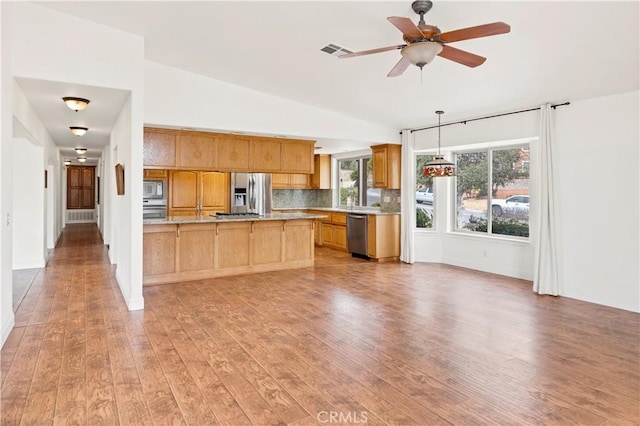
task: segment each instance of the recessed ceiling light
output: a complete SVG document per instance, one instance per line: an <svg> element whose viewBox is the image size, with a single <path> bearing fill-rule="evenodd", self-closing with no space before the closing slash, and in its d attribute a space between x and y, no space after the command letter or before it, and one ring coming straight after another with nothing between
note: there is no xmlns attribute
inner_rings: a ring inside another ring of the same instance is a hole
<svg viewBox="0 0 640 426"><path fill-rule="evenodd" d="M86 108L90 101L87 99L75 97L63 97L62 99L69 108L77 112Z"/></svg>
<svg viewBox="0 0 640 426"><path fill-rule="evenodd" d="M89 130L87 127L83 127L73 126L69 128L71 129L70 130L74 135L79 136L83 136Z"/></svg>

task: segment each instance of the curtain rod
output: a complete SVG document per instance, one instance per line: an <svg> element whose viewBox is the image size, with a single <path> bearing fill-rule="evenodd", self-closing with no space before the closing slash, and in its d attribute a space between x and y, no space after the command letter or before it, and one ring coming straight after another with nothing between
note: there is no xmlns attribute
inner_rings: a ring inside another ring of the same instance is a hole
<svg viewBox="0 0 640 426"><path fill-rule="evenodd" d="M454 122L443 124L439 126L437 125L415 129L411 129L409 133L425 130L457 124L466 124L469 122L481 120L498 117L527 112L538 110L542 107L536 107L527 109L510 112L481 117ZM559 104L551 105L551 108L555 109L560 106L570 105L570 102L566 102Z"/></svg>

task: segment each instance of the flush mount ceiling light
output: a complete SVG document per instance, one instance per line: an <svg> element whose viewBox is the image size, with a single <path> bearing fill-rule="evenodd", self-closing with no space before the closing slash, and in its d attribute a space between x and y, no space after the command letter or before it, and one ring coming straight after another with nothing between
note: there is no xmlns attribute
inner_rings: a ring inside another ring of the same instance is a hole
<svg viewBox="0 0 640 426"><path fill-rule="evenodd" d="M87 99L75 97L63 97L62 99L69 108L77 112L86 108L90 101Z"/></svg>
<svg viewBox="0 0 640 426"><path fill-rule="evenodd" d="M87 162L85 161L87 160L86 157L77 157L77 160L81 163Z"/></svg>
<svg viewBox="0 0 640 426"><path fill-rule="evenodd" d="M441 140L440 136L441 124L441 115L445 112L439 110L434 112L438 115L438 154L434 156L434 159L425 164L423 171L423 176L439 177L455 176L455 165L445 160L443 155L440 154Z"/></svg>
<svg viewBox="0 0 640 426"><path fill-rule="evenodd" d="M82 155L86 154L87 150L86 148L75 148L75 150L78 155Z"/></svg>
<svg viewBox="0 0 640 426"><path fill-rule="evenodd" d="M69 160L65 160L64 163L66 166L70 165L71 163L71 161Z"/></svg>
<svg viewBox="0 0 640 426"><path fill-rule="evenodd" d="M89 129L86 127L71 126L70 129L70 130L74 135L79 136L83 136Z"/></svg>

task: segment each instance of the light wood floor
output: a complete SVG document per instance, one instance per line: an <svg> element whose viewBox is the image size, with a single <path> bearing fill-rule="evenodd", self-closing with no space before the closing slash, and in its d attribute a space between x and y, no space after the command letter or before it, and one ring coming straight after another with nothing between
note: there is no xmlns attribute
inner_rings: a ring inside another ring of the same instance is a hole
<svg viewBox="0 0 640 426"><path fill-rule="evenodd" d="M528 282L447 266L427 264L375 264L318 248L315 268L144 288L145 311L128 312L94 225L69 225L44 272L39 273L15 315L17 323L1 353L1 424L230 424L418 424L484 425L489 424L639 424L639 315L570 299L534 296Z"/></svg>

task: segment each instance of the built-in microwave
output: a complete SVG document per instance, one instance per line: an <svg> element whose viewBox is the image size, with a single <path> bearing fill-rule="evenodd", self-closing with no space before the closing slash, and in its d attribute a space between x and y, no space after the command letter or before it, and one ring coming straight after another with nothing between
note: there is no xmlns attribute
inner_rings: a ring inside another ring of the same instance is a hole
<svg viewBox="0 0 640 426"><path fill-rule="evenodd" d="M143 199L166 199L165 189L164 187L166 183L162 180L144 180L143 185Z"/></svg>

